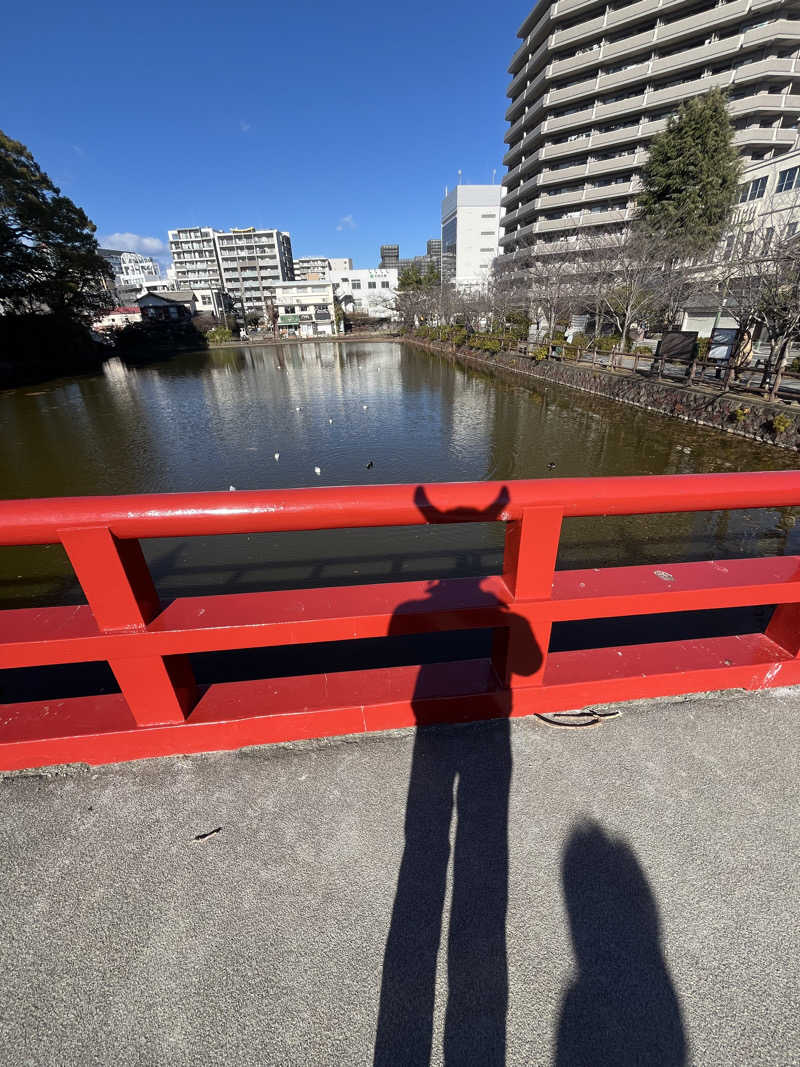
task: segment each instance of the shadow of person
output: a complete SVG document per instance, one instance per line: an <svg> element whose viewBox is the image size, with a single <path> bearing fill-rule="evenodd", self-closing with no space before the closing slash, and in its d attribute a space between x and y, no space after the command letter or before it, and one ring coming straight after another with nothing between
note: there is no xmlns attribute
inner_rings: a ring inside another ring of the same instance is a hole
<svg viewBox="0 0 800 1067"><path fill-rule="evenodd" d="M661 951L658 911L652 891L633 850L622 840L609 837L598 824L587 820L574 827L566 844L562 861L563 885L577 965L577 976L562 998L557 1044L556 1067L588 1067L592 1065L677 1067L687 1062L687 1047L678 998Z"/></svg>
<svg viewBox="0 0 800 1067"><path fill-rule="evenodd" d="M436 963L442 934L452 823L455 816L451 897L447 953L448 992L444 1023L444 1064L499 1066L505 1062L505 1035L508 992L505 930L508 888L508 803L512 764L508 717L512 710L509 690L498 692L492 707L470 712L468 697L453 709L455 718L496 718L468 730L430 725L438 710L434 700L442 691L442 664L420 666L412 702L416 728L405 820L405 843L384 957L374 1060L375 1067L428 1065L431 1057L435 1000ZM513 612L475 578L475 604L487 608L488 625L495 628L495 664L508 668L502 659L513 656L515 673L530 675L540 668L543 658L527 620ZM505 486L489 508L438 512L419 486L414 499L428 522L497 520L509 498ZM388 633L408 633L408 613L446 611L452 604L452 582L434 582L423 600L408 602L395 612ZM471 687L476 663L455 664L448 684L461 682L465 694ZM494 668L489 662L481 664L488 681Z"/></svg>

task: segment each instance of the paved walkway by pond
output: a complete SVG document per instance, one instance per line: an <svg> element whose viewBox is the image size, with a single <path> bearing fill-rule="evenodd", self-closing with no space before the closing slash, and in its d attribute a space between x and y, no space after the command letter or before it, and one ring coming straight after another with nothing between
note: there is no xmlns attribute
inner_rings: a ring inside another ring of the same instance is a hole
<svg viewBox="0 0 800 1067"><path fill-rule="evenodd" d="M800 691L776 690L637 703L596 727L557 728L532 719L98 767L9 775L0 782L2 925L0 1060L8 1064L53 1065L419 1065L786 1065L800 1063L798 739Z"/></svg>

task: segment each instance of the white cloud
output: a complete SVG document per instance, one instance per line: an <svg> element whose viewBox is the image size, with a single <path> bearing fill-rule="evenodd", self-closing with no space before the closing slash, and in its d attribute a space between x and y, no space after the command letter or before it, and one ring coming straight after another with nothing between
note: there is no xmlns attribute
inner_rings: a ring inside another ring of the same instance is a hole
<svg viewBox="0 0 800 1067"><path fill-rule="evenodd" d="M72 148L76 155L83 157L85 153L84 149L79 145L73 143Z"/></svg>
<svg viewBox="0 0 800 1067"><path fill-rule="evenodd" d="M349 230L353 230L358 227L351 213L340 218L339 223L336 227L337 231Z"/></svg>
<svg viewBox="0 0 800 1067"><path fill-rule="evenodd" d="M132 251L147 255L154 255L167 251L168 247L164 241L155 237L139 235L129 232L112 234L98 238L99 246L125 251Z"/></svg>
<svg viewBox="0 0 800 1067"><path fill-rule="evenodd" d="M245 133L251 129L251 124L244 119L240 119L239 123L241 131Z"/></svg>

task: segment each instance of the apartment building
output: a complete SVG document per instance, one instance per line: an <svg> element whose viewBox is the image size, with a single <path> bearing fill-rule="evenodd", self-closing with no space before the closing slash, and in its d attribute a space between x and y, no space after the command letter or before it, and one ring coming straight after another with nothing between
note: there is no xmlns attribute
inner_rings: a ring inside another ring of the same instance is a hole
<svg viewBox="0 0 800 1067"><path fill-rule="evenodd" d="M292 280L294 276L290 234L273 229L265 230L251 227L221 232L210 228L198 228L169 231L169 244L174 263L176 283L185 289L226 290L248 312L264 314L269 302L269 288L274 282Z"/></svg>
<svg viewBox="0 0 800 1067"><path fill-rule="evenodd" d="M176 281L181 288L222 288L222 280L215 239L217 230L207 227L195 227L168 231L169 247L173 262Z"/></svg>
<svg viewBox="0 0 800 1067"><path fill-rule="evenodd" d="M316 280L325 279L330 271L330 261L328 257L300 257L293 260L294 280L307 280L311 277Z"/></svg>
<svg viewBox="0 0 800 1067"><path fill-rule="evenodd" d="M447 192L441 203L441 259L443 280L450 281L461 287L470 287L487 283L493 260L499 253L499 233L503 188L499 185L459 185Z"/></svg>
<svg viewBox="0 0 800 1067"><path fill-rule="evenodd" d="M113 288L124 305L130 304L140 288L148 283L161 281L160 266L153 258L131 251L98 248L98 252L109 262L114 274L113 282L103 279L104 288Z"/></svg>
<svg viewBox="0 0 800 1067"><path fill-rule="evenodd" d="M276 230L262 230L251 227L216 233L216 241L223 286L244 309L245 313L265 314L271 299L270 288L276 282L290 281L294 279L293 261L290 234Z"/></svg>
<svg viewBox="0 0 800 1067"><path fill-rule="evenodd" d="M732 255L753 255L757 258L764 247L772 247L773 243L800 242L800 144L788 152L764 161L759 161L744 169L740 178L738 202L734 210L731 230L721 241L718 256L724 262ZM684 309L681 329L697 330L700 336L710 336L713 326L736 327L738 321L719 304L719 298L710 283L707 293L696 294L692 303Z"/></svg>
<svg viewBox="0 0 800 1067"><path fill-rule="evenodd" d="M380 245L380 269L396 269L399 265L399 245L395 244Z"/></svg>
<svg viewBox="0 0 800 1067"><path fill-rule="evenodd" d="M684 100L718 86L726 90L737 145L746 164L775 159L795 146L795 126L800 115L800 5L788 0L647 0L609 3L605 0L540 0L519 28L520 45L510 62L505 165L501 247L506 254L526 245L557 242L585 227L623 225L633 217L639 177L652 137L664 130L669 116Z"/></svg>

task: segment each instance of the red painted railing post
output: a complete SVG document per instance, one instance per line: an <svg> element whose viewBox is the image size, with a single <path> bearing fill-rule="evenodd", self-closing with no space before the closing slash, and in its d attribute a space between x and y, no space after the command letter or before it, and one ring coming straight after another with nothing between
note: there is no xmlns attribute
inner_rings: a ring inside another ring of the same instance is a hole
<svg viewBox="0 0 800 1067"><path fill-rule="evenodd" d="M550 639L551 625L529 602L550 599L563 515L562 509L555 507L524 507L520 520L509 521L506 525L503 578L512 598L508 611L514 616L510 626L496 631L492 655L493 664L500 680L511 689L540 685L542 681Z"/></svg>
<svg viewBox="0 0 800 1067"><path fill-rule="evenodd" d="M783 648L793 656L797 657L800 653L800 605L796 603L777 604L765 632L767 637Z"/></svg>
<svg viewBox="0 0 800 1067"><path fill-rule="evenodd" d="M158 597L139 540L117 539L107 527L85 527L60 531L60 537L99 628L105 632L143 630L160 609ZM196 700L196 687L187 656L148 656L135 658L108 660L136 723L142 726L183 721Z"/></svg>

